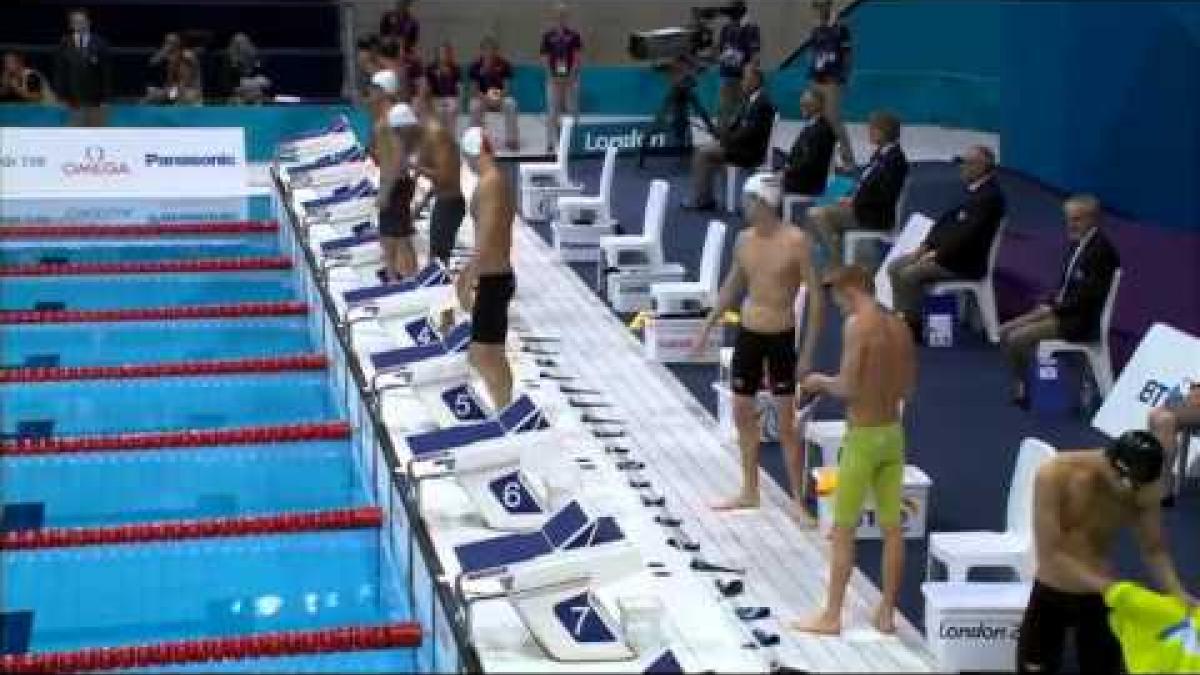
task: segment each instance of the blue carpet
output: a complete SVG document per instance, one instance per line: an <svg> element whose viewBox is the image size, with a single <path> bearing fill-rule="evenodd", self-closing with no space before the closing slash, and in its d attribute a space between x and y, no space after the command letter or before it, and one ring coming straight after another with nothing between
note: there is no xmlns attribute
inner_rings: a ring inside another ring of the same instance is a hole
<svg viewBox="0 0 1200 675"><path fill-rule="evenodd" d="M918 391L908 425L909 461L921 467L933 480L929 530L1002 529L1007 490L1018 446L1024 437L1038 437L1061 449L1094 447L1105 440L1081 415L1045 417L1023 412L1006 403L1006 373L1000 353L980 337L967 332L954 349L921 348ZM632 159L621 158L614 181L614 211L625 234L639 233L649 181L661 177L671 182L670 209L664 236L665 259L685 264L693 278L698 266L706 223L713 218L724 220L730 227L722 269L727 271L735 233L742 225L740 217L719 213L693 213L675 207L689 197L686 167L669 158L650 158L642 171ZM1200 590L1200 491L1193 483L1175 508L1164 513L1169 544L1184 582L1192 591ZM910 209L934 215L952 204L959 186L956 167L940 163L916 163L910 176ZM1031 181L1001 176L1012 211L1025 210L1021 217L1042 222L1060 221L1056 202ZM922 630L924 601L919 590L925 568L925 541L908 543L906 571L899 608ZM716 366L670 366L673 373L710 412L716 413L715 395L710 386L717 375ZM833 306L819 345L816 367L826 373L838 368L841 323ZM880 583L880 542L864 541L857 544L857 564L876 584ZM1118 569L1131 578L1146 579L1135 544L1123 540L1118 555ZM573 160L572 172L592 193L598 188L600 160ZM786 484L782 458L777 444L764 444L761 465L782 485ZM596 266L576 264L571 266L593 290L596 282ZM840 415L840 406L824 401L816 417ZM549 242L549 225L535 222L534 229ZM980 580L997 577L980 573Z"/></svg>

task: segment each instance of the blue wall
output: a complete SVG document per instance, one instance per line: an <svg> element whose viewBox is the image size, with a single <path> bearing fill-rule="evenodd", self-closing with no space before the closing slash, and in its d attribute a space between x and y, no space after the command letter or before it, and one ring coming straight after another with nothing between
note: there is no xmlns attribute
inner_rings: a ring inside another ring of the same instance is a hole
<svg viewBox="0 0 1200 675"><path fill-rule="evenodd" d="M1097 193L1106 204L1140 219L1164 226L1200 231L1200 2L1044 2L1002 3L1004 14L1000 31L1009 39L1003 62L1001 134L1004 163L1068 191L1085 190Z"/></svg>

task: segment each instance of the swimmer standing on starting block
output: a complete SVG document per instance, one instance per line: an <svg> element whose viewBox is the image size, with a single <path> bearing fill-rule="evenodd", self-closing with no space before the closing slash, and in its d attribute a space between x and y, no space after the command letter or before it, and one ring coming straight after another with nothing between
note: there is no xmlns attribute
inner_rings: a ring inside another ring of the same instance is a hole
<svg viewBox="0 0 1200 675"><path fill-rule="evenodd" d="M855 535L868 490L874 493L876 520L883 533L883 589L872 625L885 634L895 632L895 605L903 573L904 542L901 525L905 440L900 413L901 402L911 397L915 387L916 355L910 329L901 318L884 310L875 299L871 274L863 266L853 265L836 269L827 280L835 301L845 316L842 361L838 375L808 374L799 387L808 393L836 395L846 401L847 429L839 462L837 487L835 491L830 578L825 610L811 619L792 623L796 630L829 635L839 634L846 587L853 570Z"/></svg>
<svg viewBox="0 0 1200 675"><path fill-rule="evenodd" d="M448 266L460 226L466 211L466 204L461 186L461 166L460 151L453 130L443 126L436 115L427 115L419 159L421 170L433 183L434 204L431 216L429 234L429 258Z"/></svg>
<svg viewBox="0 0 1200 675"><path fill-rule="evenodd" d="M412 202L416 187L416 176L411 159L421 137L421 132L416 115L408 104L398 102L389 109L386 116L386 126L378 132L391 136L388 151L380 154L380 181L377 203L379 210L379 230L383 253L385 281L395 281L413 276L417 270L417 258L413 240L415 232Z"/></svg>
<svg viewBox="0 0 1200 675"><path fill-rule="evenodd" d="M797 379L811 368L815 347L823 324L823 298L813 262L811 240L803 230L783 223L779 216L781 189L778 178L770 174L757 174L748 179L744 188L744 204L750 226L737 236L731 270L723 284L715 307L702 325L696 349L703 350L710 332L726 311L736 308L744 290L747 295L741 305L741 323L733 351L731 382L734 416L741 453L743 478L741 492L731 500L712 506L719 511L759 507L759 456L761 433L755 405L756 393L762 383L765 368L778 409L779 435L791 484L795 515L808 527L813 524L803 505L805 463L795 425L795 395ZM807 287L805 339L797 357L796 297L801 287Z"/></svg>
<svg viewBox="0 0 1200 675"><path fill-rule="evenodd" d="M479 178L470 204L475 226L475 249L473 255L456 280L456 289L460 305L472 314L472 333L469 351L470 362L483 379L493 404L498 411L509 404L512 393L512 374L505 352L509 305L515 293L516 281L511 264L512 229L516 211L509 183L496 161L492 143L482 128L473 126L464 132L461 145L469 166Z"/></svg>

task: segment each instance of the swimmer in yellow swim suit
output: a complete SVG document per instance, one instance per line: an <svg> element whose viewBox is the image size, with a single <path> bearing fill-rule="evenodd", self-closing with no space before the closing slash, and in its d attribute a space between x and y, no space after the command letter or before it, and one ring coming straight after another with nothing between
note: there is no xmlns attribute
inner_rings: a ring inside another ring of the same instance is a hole
<svg viewBox="0 0 1200 675"><path fill-rule="evenodd" d="M839 634L846 587L853 569L854 537L868 490L874 494L878 524L884 536L882 597L872 624L883 633L895 632L895 604L902 576L904 544L901 527L901 507L905 439L900 417L901 402L911 396L915 384L916 362L911 332L900 318L887 312L876 302L870 273L858 264L835 270L825 283L832 287L833 298L845 316L842 361L838 375L810 374L798 386L807 393L828 393L846 400L848 426L838 472L838 486L835 494L831 568L827 602L823 611L812 618L792 624L796 630L827 635Z"/></svg>

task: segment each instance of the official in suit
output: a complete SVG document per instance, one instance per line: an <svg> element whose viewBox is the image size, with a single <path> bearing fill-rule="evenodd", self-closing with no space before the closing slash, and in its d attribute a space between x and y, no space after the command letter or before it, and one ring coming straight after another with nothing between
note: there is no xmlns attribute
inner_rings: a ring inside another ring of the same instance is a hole
<svg viewBox="0 0 1200 675"><path fill-rule="evenodd" d="M743 69L742 85L743 101L726 128L720 132L718 141L697 148L693 156L692 177L692 203L683 205L686 209L711 210L717 205L711 188L716 172L728 163L746 169L753 169L761 165L769 152L770 140L776 110L763 88L764 80L761 70L751 64Z"/></svg>
<svg viewBox="0 0 1200 675"><path fill-rule="evenodd" d="M871 143L876 149L860 177L857 187L851 195L830 206L814 208L809 211L809 218L817 236L827 248L831 266L841 266L841 238L844 231L852 229L866 229L891 232L895 224L896 206L908 175L908 161L899 143L901 125L897 117L887 112L878 111L871 114L868 123L868 133Z"/></svg>
<svg viewBox="0 0 1200 675"><path fill-rule="evenodd" d="M836 142L836 132L823 114L824 104L823 94L817 89L811 88L804 91L800 99L800 108L802 112L801 128L789 152L783 175L784 193L816 197L825 191Z"/></svg>
<svg viewBox="0 0 1200 675"><path fill-rule="evenodd" d="M1057 291L1035 308L1000 327L1000 344L1011 368L1013 380L1012 401L1023 408L1029 406L1025 382L1033 353L1041 340L1062 339L1076 342L1093 340L1098 336L1101 313L1115 272L1120 266L1118 253L1099 226L1101 208L1098 200L1092 195L1075 195L1066 200L1064 208L1067 231L1072 242Z"/></svg>
<svg viewBox="0 0 1200 675"><path fill-rule="evenodd" d="M965 195L960 203L940 216L919 248L914 252L897 258L888 268L894 295L894 309L903 316L917 335L921 335L921 305L926 287L935 282L955 279L964 280L978 280L986 275L990 250L1006 211L1005 197L998 185L995 175L996 160L991 148L976 146L969 149L961 159L960 173L965 186Z"/></svg>
<svg viewBox="0 0 1200 675"><path fill-rule="evenodd" d="M104 123L102 107L109 97L111 77L108 44L104 39L91 31L89 18L85 10L72 10L68 16L69 30L60 43L56 59L55 90L71 110L70 124L74 126L100 126Z"/></svg>

